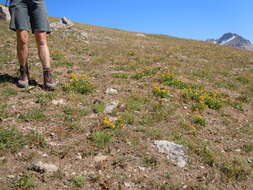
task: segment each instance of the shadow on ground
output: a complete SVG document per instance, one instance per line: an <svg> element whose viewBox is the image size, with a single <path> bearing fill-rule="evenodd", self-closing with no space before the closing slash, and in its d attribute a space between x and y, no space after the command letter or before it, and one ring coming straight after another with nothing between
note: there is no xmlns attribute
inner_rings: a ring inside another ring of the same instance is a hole
<svg viewBox="0 0 253 190"><path fill-rule="evenodd" d="M18 78L16 77L14 77L8 74L6 74L0 73L0 84L7 82L12 83L18 86L18 82L17 84ZM40 86L38 87L43 88L43 86L37 83L38 82L34 80L30 80L29 83L29 85L34 86Z"/></svg>

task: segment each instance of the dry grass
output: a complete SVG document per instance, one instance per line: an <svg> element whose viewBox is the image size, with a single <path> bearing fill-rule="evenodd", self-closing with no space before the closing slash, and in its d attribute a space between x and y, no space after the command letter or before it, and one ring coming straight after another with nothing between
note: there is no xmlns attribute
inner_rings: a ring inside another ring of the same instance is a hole
<svg viewBox="0 0 253 190"><path fill-rule="evenodd" d="M253 53L197 41L181 39L160 35L148 35L139 38L135 33L76 23L75 29L88 32L88 39L82 38L77 32L60 30L49 36L49 44L52 55L52 63L55 78L59 83L59 88L53 92L46 92L37 85L27 90L17 88L14 82L17 76L18 65L12 63L15 58L15 34L7 29L7 24L0 20L0 95L0 125L5 127L0 132L7 140L0 140L1 160L0 182L6 190L12 187L35 189L39 187L46 189L80 188L91 189L129 189L128 184L134 189L182 189L186 185L188 189L200 190L227 189L234 190L238 189L247 190L253 189L253 153L252 148L253 140ZM180 170L166 159L166 157L155 152L151 144L153 140L171 140L189 147L189 161L187 170ZM27 172L26 167L34 158L60 165L60 173L50 176ZM30 41L30 60L32 77L37 83L42 84L41 66L38 59L34 39ZM109 116L120 119L113 121L104 113L105 105L114 100L119 100L120 104ZM99 154L107 155L108 159L101 163L94 162L94 157ZM119 93L115 95L109 95L104 92L109 86L118 89ZM13 132L5 131L8 126L14 127L20 136L15 136ZM63 99L65 104L53 105L51 101ZM6 147L19 152L19 156L6 150ZM73 76L90 76L84 79L73 79ZM20 146L20 138L30 146ZM9 180L9 175L14 175L16 180ZM45 153L49 157L42 157Z"/></svg>

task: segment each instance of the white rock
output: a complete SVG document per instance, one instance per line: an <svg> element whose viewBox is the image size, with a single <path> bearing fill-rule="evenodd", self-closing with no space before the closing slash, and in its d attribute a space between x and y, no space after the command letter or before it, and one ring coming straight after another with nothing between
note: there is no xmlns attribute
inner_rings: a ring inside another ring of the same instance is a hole
<svg viewBox="0 0 253 190"><path fill-rule="evenodd" d="M166 141L154 141L154 144L158 152L167 154L167 158L170 160L179 167L182 168L186 167L187 163L187 148L181 145L176 144L172 142Z"/></svg>
<svg viewBox="0 0 253 190"><path fill-rule="evenodd" d="M30 169L40 173L50 173L58 171L58 167L56 165L52 164L42 163L44 162L39 161L34 163L28 168Z"/></svg>
<svg viewBox="0 0 253 190"><path fill-rule="evenodd" d="M77 153L76 159L77 158L79 160L83 159L82 158L82 157L81 153Z"/></svg>
<svg viewBox="0 0 253 190"><path fill-rule="evenodd" d="M119 101L116 100L116 101L111 102L107 104L106 104L104 112L105 113L109 114L113 112L114 109L119 105Z"/></svg>
<svg viewBox="0 0 253 190"><path fill-rule="evenodd" d="M113 88L109 88L107 89L106 90L106 94L112 94L110 95L117 94L118 94L118 90Z"/></svg>
<svg viewBox="0 0 253 190"><path fill-rule="evenodd" d="M44 154L43 152L42 157L46 158L50 156L49 155L45 153Z"/></svg>
<svg viewBox="0 0 253 190"><path fill-rule="evenodd" d="M64 105L65 103L64 99L60 99L58 100L52 100L52 104L57 105Z"/></svg>
<svg viewBox="0 0 253 190"><path fill-rule="evenodd" d="M95 162L102 162L108 159L108 156L102 155L100 154L94 157Z"/></svg>
<svg viewBox="0 0 253 190"><path fill-rule="evenodd" d="M145 171L147 169L144 167L138 167L140 171Z"/></svg>
<svg viewBox="0 0 253 190"><path fill-rule="evenodd" d="M11 17L9 13L9 11L7 7L3 6L0 5L0 21L2 19L6 21L10 21Z"/></svg>
<svg viewBox="0 0 253 190"><path fill-rule="evenodd" d="M7 178L12 179L16 178L15 177L14 175L8 175Z"/></svg>

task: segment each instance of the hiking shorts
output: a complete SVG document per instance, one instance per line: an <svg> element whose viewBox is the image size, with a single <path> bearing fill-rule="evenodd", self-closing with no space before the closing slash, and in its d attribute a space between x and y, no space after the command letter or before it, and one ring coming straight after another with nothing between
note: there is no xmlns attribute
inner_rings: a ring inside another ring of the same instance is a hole
<svg viewBox="0 0 253 190"><path fill-rule="evenodd" d="M28 31L31 29L33 33L36 32L45 32L50 33L51 31L48 20L47 12L44 0L11 0L11 2L9 8L10 13L11 17L10 25L10 29L15 31L18 30L24 30Z"/></svg>

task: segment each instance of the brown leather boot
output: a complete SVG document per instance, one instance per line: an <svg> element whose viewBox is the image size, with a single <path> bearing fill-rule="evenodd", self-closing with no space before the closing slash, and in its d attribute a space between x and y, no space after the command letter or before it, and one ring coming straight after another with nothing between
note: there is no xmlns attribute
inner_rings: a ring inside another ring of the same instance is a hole
<svg viewBox="0 0 253 190"><path fill-rule="evenodd" d="M20 66L20 75L18 81L18 86L22 88L28 88L29 84L29 77L30 79L28 65L26 64L27 65L22 66L24 65Z"/></svg>
<svg viewBox="0 0 253 190"><path fill-rule="evenodd" d="M56 88L56 84L53 79L52 77L52 73L50 69L51 68L44 68L43 71L44 83L44 87L45 89L54 90Z"/></svg>

